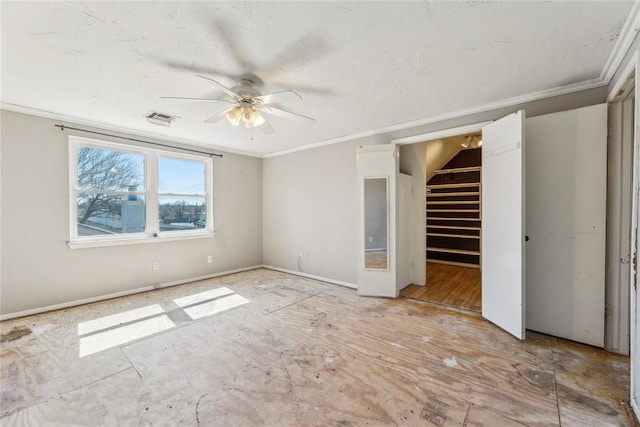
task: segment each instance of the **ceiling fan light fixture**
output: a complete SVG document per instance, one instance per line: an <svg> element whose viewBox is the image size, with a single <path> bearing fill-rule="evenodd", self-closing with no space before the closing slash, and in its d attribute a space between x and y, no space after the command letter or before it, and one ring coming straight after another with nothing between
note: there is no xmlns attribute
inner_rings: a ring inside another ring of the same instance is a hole
<svg viewBox="0 0 640 427"><path fill-rule="evenodd" d="M243 112L241 108L239 107L235 107L228 111L227 116L226 116L230 123L235 126L238 126L243 116Z"/></svg>
<svg viewBox="0 0 640 427"><path fill-rule="evenodd" d="M248 107L242 107L242 121L245 127L250 128L257 127L265 123L265 119L260 115L260 113L255 110L251 107L247 106Z"/></svg>
<svg viewBox="0 0 640 427"><path fill-rule="evenodd" d="M291 120L303 120L315 122L313 118L289 111L279 107L273 103L274 96L281 96L285 94L294 95L298 100L303 98L293 90L281 90L264 94L256 87L256 78L260 86L263 81L251 74L247 74L252 78L241 78L240 83L230 89L213 79L202 75L197 76L213 83L229 97L225 99L211 98L162 97L164 98L194 101L210 101L225 104L227 109L220 111L204 120L205 123L215 123L225 117L234 126L240 126L241 121L245 128L260 127L264 134L275 132L262 114L272 115Z"/></svg>
<svg viewBox="0 0 640 427"><path fill-rule="evenodd" d="M266 121L259 112L249 105L245 105L243 106L237 106L229 110L226 116L230 123L235 126L239 126L241 122L246 128L250 128L257 127L263 125Z"/></svg>
<svg viewBox="0 0 640 427"><path fill-rule="evenodd" d="M253 123L253 127L257 127L263 125L266 121L262 115L256 111L255 112L255 118Z"/></svg>

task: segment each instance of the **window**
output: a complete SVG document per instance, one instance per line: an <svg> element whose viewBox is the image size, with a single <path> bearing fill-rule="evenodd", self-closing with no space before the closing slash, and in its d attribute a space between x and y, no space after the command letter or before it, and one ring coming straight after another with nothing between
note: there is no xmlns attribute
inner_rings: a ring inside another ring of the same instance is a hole
<svg viewBox="0 0 640 427"><path fill-rule="evenodd" d="M173 158L169 157L158 157L159 184L158 188L160 231L171 231L189 229L196 227L204 227L206 223L206 181L205 164L200 161Z"/></svg>
<svg viewBox="0 0 640 427"><path fill-rule="evenodd" d="M175 153L103 142L71 136L69 146L70 150L71 238L69 245L73 247L108 245L122 243L212 236L213 231L212 216L211 177L212 163L210 158Z"/></svg>

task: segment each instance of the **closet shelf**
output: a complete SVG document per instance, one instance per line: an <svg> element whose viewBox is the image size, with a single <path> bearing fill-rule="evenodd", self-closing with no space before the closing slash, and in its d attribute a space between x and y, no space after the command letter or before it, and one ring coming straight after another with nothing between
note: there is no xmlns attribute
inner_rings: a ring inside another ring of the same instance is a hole
<svg viewBox="0 0 640 427"><path fill-rule="evenodd" d="M441 174L458 173L481 171L481 166L474 166L472 167L455 168L447 169L436 170L435 169L434 174Z"/></svg>
<svg viewBox="0 0 640 427"><path fill-rule="evenodd" d="M426 194L428 198L433 197L443 197L464 196L475 196L480 195L480 192L450 192L452 193L443 192L433 193L429 192Z"/></svg>
<svg viewBox="0 0 640 427"><path fill-rule="evenodd" d="M427 232L426 235L429 236L445 237L458 238L476 239L480 239L480 236L474 235L463 235L459 234L441 233L433 233Z"/></svg>
<svg viewBox="0 0 640 427"><path fill-rule="evenodd" d="M427 251L436 252L441 252L454 253L468 255L480 255L479 251L466 250L458 249L445 248L431 247L427 247L426 249Z"/></svg>
<svg viewBox="0 0 640 427"><path fill-rule="evenodd" d="M427 213L440 212L445 212L452 213L450 212L459 213L479 213L481 209L427 209Z"/></svg>
<svg viewBox="0 0 640 427"><path fill-rule="evenodd" d="M482 193L480 157L480 149L469 154L461 154L461 158L454 158L442 168L433 172L433 176L426 185L425 211L426 215L425 234L427 257L432 262L450 263L454 265L472 266L478 268L480 264L482 213Z"/></svg>
<svg viewBox="0 0 640 427"><path fill-rule="evenodd" d="M475 187L479 187L481 183L477 182L471 182L467 183L459 183L437 184L431 184L426 186L427 189L437 189L456 188Z"/></svg>
<svg viewBox="0 0 640 427"><path fill-rule="evenodd" d="M458 201L453 200L449 201L427 201L427 205L431 204L434 205L438 205L457 204L480 204L480 201L476 200L477 201Z"/></svg>
<svg viewBox="0 0 640 427"><path fill-rule="evenodd" d="M465 230L475 230L480 231L481 227L458 226L443 225L427 225L428 228L448 229Z"/></svg>
<svg viewBox="0 0 640 427"><path fill-rule="evenodd" d="M468 218L454 217L428 217L425 219L430 220L451 221L479 221L482 219L475 217ZM438 226L433 226L436 227Z"/></svg>

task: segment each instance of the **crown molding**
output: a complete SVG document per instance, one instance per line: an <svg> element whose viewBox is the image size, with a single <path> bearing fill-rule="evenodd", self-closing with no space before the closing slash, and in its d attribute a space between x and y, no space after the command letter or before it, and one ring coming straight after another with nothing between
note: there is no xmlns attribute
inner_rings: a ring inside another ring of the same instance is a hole
<svg viewBox="0 0 640 427"><path fill-rule="evenodd" d="M273 157L325 146L369 136L384 134L435 123L460 117L489 111L568 94L585 90L592 89L608 85L618 69L632 45L640 28L640 1L635 0L612 51L605 64L599 78L531 93L523 95L437 115L417 120L401 123L380 128L367 132L358 133L290 149L273 152L262 156L264 158Z"/></svg>
<svg viewBox="0 0 640 427"><path fill-rule="evenodd" d="M24 106L5 103L0 103L1 109L94 127L174 143L221 151L240 155L261 158L269 158L309 150L376 135L381 135L475 114L545 99L608 85L617 71L633 43L640 29L640 1L634 1L631 9L620 32L619 36L604 66L599 78L553 88L492 102L416 120L396 124L321 141L305 145L263 154L204 144L179 138L170 138L150 132L143 132L106 123L92 121Z"/></svg>
<svg viewBox="0 0 640 427"><path fill-rule="evenodd" d="M637 66L638 58L638 53L639 52L635 51L630 60L625 67L621 72L617 80L610 83L611 88L607 97L607 102L612 102L618 97L624 94L618 94L626 85L632 74L636 70Z"/></svg>
<svg viewBox="0 0 640 427"><path fill-rule="evenodd" d="M168 143L179 144L215 151L253 157L262 158L261 154L238 150L231 148L199 143L194 141L180 138L173 138L151 132L147 132L114 125L102 122L93 121L71 116L19 105L1 102L0 109L40 117L51 119L69 124L71 123L86 126L122 133L139 137L149 138Z"/></svg>
<svg viewBox="0 0 640 427"><path fill-rule="evenodd" d="M480 131L487 125L494 121L485 121L483 122L475 123L463 126L441 130L440 131L430 132L392 140L391 143L397 145L403 145L417 143L456 136Z"/></svg>
<svg viewBox="0 0 640 427"><path fill-rule="evenodd" d="M263 158L267 158L274 157L297 152L302 151L318 148L325 146L332 145L357 139L376 135L375 131L367 131L348 135L305 145L282 150L262 155Z"/></svg>
<svg viewBox="0 0 640 427"><path fill-rule="evenodd" d="M605 86L608 84L600 79L594 79L581 82L538 91L514 97L478 105L421 119L388 126L374 130L375 134L381 134L408 129L453 119L461 117L514 106L573 93Z"/></svg>
<svg viewBox="0 0 640 427"><path fill-rule="evenodd" d="M640 30L640 2L635 0L617 39L613 49L610 54L605 64L601 73L600 79L609 84L635 40L637 34Z"/></svg>
<svg viewBox="0 0 640 427"><path fill-rule="evenodd" d="M397 131L404 130L466 116L518 105L604 86L609 83L599 78L577 83L539 91L506 99L478 105L421 119L405 122L367 131L352 134L287 149L264 154L248 152L229 148L202 144L193 141L176 138L169 138L149 132L143 132L99 122L95 122L79 118L7 103L0 103L1 109L84 125L144 137L152 138L166 142L182 144L247 156L261 158L269 158L313 149L377 135L382 135Z"/></svg>
<svg viewBox="0 0 640 427"><path fill-rule="evenodd" d="M422 126L471 115L499 109L511 107L531 102L605 86L609 83L599 79L590 80L535 92L506 99L478 105L421 119L405 122L354 134L302 146L270 153L262 156L264 158L274 157L349 141L365 137L377 135L382 135L397 131L405 130Z"/></svg>

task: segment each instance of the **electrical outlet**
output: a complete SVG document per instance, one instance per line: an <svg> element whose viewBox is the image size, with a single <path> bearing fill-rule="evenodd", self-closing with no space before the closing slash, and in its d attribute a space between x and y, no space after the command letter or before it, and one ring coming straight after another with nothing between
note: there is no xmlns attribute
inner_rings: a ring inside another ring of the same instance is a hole
<svg viewBox="0 0 640 427"><path fill-rule="evenodd" d="M373 241L373 237L371 236L369 236L369 242L371 243Z"/></svg>
<svg viewBox="0 0 640 427"><path fill-rule="evenodd" d="M213 262L213 258L210 254L207 258L207 263L209 263L209 264Z"/></svg>
<svg viewBox="0 0 640 427"><path fill-rule="evenodd" d="M158 271L160 268L160 262L156 260L152 262L152 268L154 271Z"/></svg>

